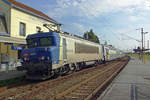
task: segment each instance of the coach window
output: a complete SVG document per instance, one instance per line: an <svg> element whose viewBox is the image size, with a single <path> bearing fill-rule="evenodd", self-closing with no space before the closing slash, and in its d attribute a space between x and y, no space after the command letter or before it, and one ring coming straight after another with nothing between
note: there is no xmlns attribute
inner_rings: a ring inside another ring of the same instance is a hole
<svg viewBox="0 0 150 100"><path fill-rule="evenodd" d="M22 22L20 22L20 36L25 36L26 34L26 24Z"/></svg>
<svg viewBox="0 0 150 100"><path fill-rule="evenodd" d="M0 33L7 33L7 28L6 21L4 16L0 16Z"/></svg>

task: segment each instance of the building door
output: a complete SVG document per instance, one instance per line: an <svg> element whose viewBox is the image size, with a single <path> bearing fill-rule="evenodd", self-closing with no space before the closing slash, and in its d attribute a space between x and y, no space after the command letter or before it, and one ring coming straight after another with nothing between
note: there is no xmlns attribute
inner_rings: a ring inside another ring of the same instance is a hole
<svg viewBox="0 0 150 100"><path fill-rule="evenodd" d="M18 50L18 59L21 59L21 50Z"/></svg>
<svg viewBox="0 0 150 100"><path fill-rule="evenodd" d="M66 40L67 39L63 38L63 59L67 59L67 47Z"/></svg>

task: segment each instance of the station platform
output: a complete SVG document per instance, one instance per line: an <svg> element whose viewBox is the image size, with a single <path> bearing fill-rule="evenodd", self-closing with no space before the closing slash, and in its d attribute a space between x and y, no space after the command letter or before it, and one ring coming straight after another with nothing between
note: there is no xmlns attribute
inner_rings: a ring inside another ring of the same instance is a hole
<svg viewBox="0 0 150 100"><path fill-rule="evenodd" d="M146 64L144 64L139 60L135 58L131 58L131 59L127 65L126 66L113 81L104 92L97 100L150 100L150 61L147 61Z"/></svg>
<svg viewBox="0 0 150 100"><path fill-rule="evenodd" d="M7 71L1 72L0 73L0 81L3 80L5 80L15 78L20 77L25 75L26 71L22 71L12 70L13 71L9 71L5 72Z"/></svg>

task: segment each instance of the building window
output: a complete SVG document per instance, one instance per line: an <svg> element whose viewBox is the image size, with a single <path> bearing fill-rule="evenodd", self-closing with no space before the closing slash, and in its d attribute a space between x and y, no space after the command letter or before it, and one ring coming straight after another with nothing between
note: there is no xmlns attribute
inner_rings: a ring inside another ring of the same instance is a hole
<svg viewBox="0 0 150 100"><path fill-rule="evenodd" d="M4 16L0 16L0 33L7 33L7 28L6 21Z"/></svg>
<svg viewBox="0 0 150 100"><path fill-rule="evenodd" d="M26 24L22 22L20 22L20 36L26 36Z"/></svg>
<svg viewBox="0 0 150 100"><path fill-rule="evenodd" d="M37 33L41 32L41 27L36 26L38 27L36 27L36 32L39 32Z"/></svg>

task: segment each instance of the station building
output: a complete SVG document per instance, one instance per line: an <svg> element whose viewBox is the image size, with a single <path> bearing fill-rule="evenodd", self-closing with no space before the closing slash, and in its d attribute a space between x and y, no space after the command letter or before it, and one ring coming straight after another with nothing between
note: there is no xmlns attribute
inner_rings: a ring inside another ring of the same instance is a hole
<svg viewBox="0 0 150 100"><path fill-rule="evenodd" d="M19 58L20 60L20 51L24 46L25 48L26 43L25 39L28 34L31 34L36 33L40 31L44 32L48 32L50 30L43 26L45 24L51 25L51 30L56 30L61 31L61 26L57 22L40 11L39 11L21 3L14 0L0 0L0 64L14 62L14 63L18 61Z"/></svg>

